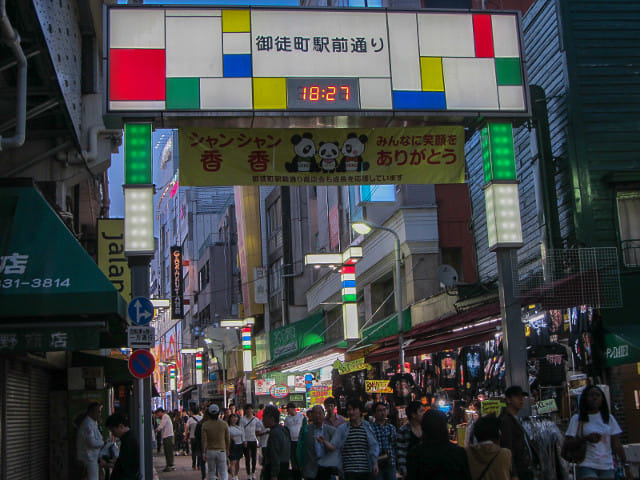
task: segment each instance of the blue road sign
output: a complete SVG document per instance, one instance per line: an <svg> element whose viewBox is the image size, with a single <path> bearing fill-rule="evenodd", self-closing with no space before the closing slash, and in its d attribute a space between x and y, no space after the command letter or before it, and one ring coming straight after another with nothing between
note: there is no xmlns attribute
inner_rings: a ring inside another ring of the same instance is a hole
<svg viewBox="0 0 640 480"><path fill-rule="evenodd" d="M155 359L151 353L147 350L135 350L130 356L128 364L130 372L135 378L142 379L150 376L153 372L155 368Z"/></svg>
<svg viewBox="0 0 640 480"><path fill-rule="evenodd" d="M127 311L129 318L134 325L148 325L153 318L154 308L150 300L144 297L136 297L129 303Z"/></svg>

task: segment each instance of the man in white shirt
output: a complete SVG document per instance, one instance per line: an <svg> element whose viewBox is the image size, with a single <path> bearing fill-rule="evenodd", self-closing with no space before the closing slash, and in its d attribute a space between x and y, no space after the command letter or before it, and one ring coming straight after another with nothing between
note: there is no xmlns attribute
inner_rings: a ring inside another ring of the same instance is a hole
<svg viewBox="0 0 640 480"><path fill-rule="evenodd" d="M80 425L78 429L76 440L77 459L85 468L87 472L87 480L99 480L99 453L104 444L103 438L98 426L97 422L101 415L102 405L97 402L92 402L88 407L86 416Z"/></svg>
<svg viewBox="0 0 640 480"><path fill-rule="evenodd" d="M155 431L160 433L166 461L166 468L162 471L167 472L175 470L174 461L174 436L173 425L169 415L165 413L164 409L160 407L156 410L155 415L160 419L160 423Z"/></svg>
<svg viewBox="0 0 640 480"><path fill-rule="evenodd" d="M185 439L190 445L192 452L192 469L195 470L200 467L199 457L201 448L199 445L199 439L196 439L195 431L198 423L202 420L202 415L200 415L198 407L194 405L191 409L186 425L185 432Z"/></svg>
<svg viewBox="0 0 640 480"><path fill-rule="evenodd" d="M297 457L297 446L300 433L306 418L301 412L297 412L296 406L293 402L287 403L287 410L288 414L283 422L289 432L291 441L290 458L291 456L292 475L294 480L300 480L301 476L301 470L298 464Z"/></svg>

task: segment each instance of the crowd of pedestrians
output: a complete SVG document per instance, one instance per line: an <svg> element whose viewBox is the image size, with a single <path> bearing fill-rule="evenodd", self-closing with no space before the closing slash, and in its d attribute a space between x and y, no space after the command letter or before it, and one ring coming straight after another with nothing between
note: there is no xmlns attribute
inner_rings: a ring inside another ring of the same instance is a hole
<svg viewBox="0 0 640 480"><path fill-rule="evenodd" d="M472 426L471 439L464 449L450 440L450 427L447 416L438 409L427 409L416 401L406 407L406 421L399 429L390 421L388 405L379 401L366 410L358 398L346 401L346 419L337 413L335 399L331 398L303 413L293 403L287 404L286 415L273 405L261 406L255 414L252 404L238 411L234 407L222 411L216 403L204 404L202 412L194 405L187 414L176 419L160 408L155 413L157 424L155 430L163 447L166 463L164 471L173 471L175 445L179 445L182 451L191 453L193 470L200 470L202 480L239 480L240 461L244 456L247 480L256 480L256 465L261 463L260 480L395 480L399 477L404 480L533 480L541 460L518 416L528 394L518 385L505 390L506 407L499 417L491 415L481 417ZM577 462L577 480L589 480L631 478L619 437L621 429L610 411L604 394L597 386L588 386L579 399L579 412L573 416L566 433L565 445L567 449L581 449L582 455ZM98 465L111 470L111 480L133 480L138 478L138 446L125 417L120 412L110 416L105 425L120 442L119 454L109 458L103 455L105 445L98 426L102 405L93 402L78 429L78 460L88 480L98 480Z"/></svg>

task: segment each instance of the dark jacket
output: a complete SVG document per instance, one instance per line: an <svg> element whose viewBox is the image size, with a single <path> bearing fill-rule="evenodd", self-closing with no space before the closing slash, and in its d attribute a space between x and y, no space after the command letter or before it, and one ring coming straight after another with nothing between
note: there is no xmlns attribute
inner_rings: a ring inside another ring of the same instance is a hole
<svg viewBox="0 0 640 480"><path fill-rule="evenodd" d="M528 438L526 432L519 421L511 414L504 410L500 416L501 424L501 446L510 450L512 454L513 466L513 470L514 474L532 471L534 466L538 463L538 458L533 445L529 439L529 445L534 458L530 455L525 438Z"/></svg>
<svg viewBox="0 0 640 480"><path fill-rule="evenodd" d="M274 477L285 479L288 475L288 466L290 458L290 438L287 432L281 425L277 425L270 430L265 459L265 469L268 473L267 479Z"/></svg>
<svg viewBox="0 0 640 480"><path fill-rule="evenodd" d="M136 480L140 478L139 473L139 453L138 444L136 439L131 431L127 431L120 439L121 443L119 456L115 464L110 478L113 480Z"/></svg>
<svg viewBox="0 0 640 480"><path fill-rule="evenodd" d="M471 480L471 476L466 453L464 449L449 442L443 445L427 445L422 442L410 449L407 455L407 480Z"/></svg>

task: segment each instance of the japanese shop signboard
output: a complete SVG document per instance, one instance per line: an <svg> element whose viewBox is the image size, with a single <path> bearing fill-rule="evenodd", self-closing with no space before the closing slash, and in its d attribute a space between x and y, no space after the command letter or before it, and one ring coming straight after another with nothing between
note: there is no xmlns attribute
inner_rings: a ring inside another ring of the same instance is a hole
<svg viewBox="0 0 640 480"><path fill-rule="evenodd" d="M456 113L471 116L482 115L523 116L529 111L517 13L508 12L405 12L395 11L259 8L206 8L196 9L111 6L108 10L108 80L107 107L112 112L212 111L243 112L295 111L359 113L364 111Z"/></svg>
<svg viewBox="0 0 640 480"><path fill-rule="evenodd" d="M183 282L183 256L182 247L178 246L172 246L170 250L171 254L170 259L170 266L171 296L171 319L184 319Z"/></svg>
<svg viewBox="0 0 640 480"><path fill-rule="evenodd" d="M321 185L428 184L462 183L465 175L464 146L464 128L455 126L431 126L416 128L342 129L248 129L182 128L179 133L180 169L180 183L185 186L307 184Z"/></svg>

